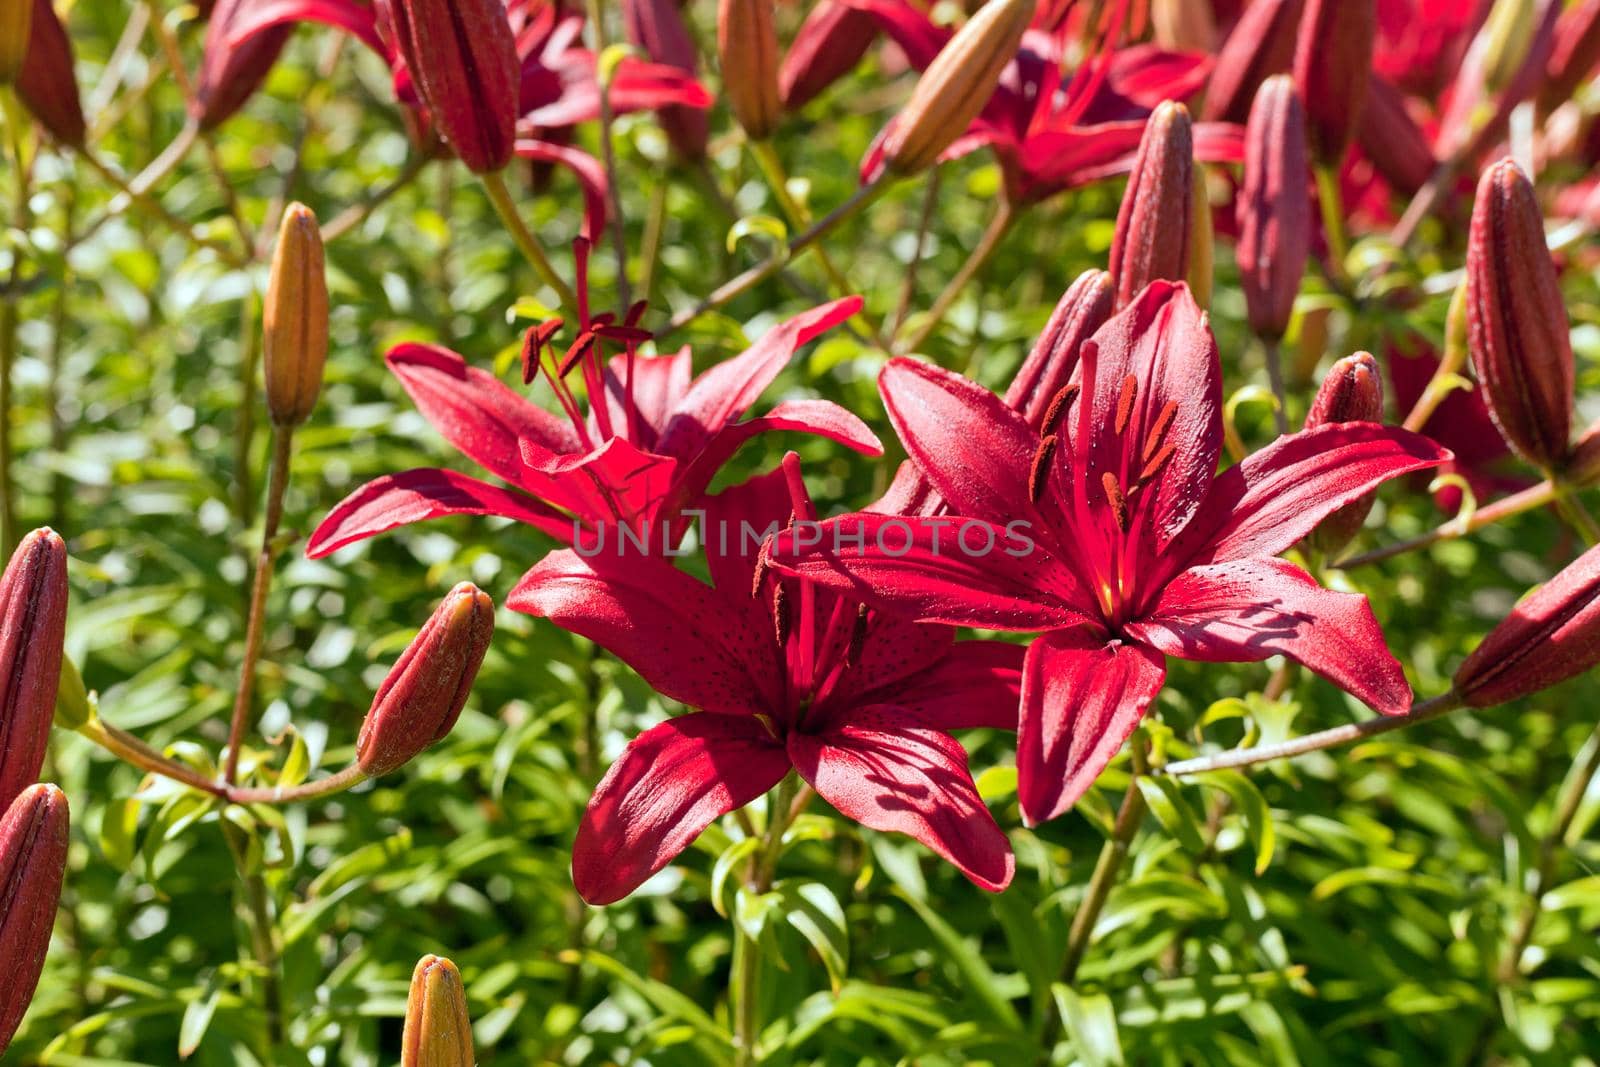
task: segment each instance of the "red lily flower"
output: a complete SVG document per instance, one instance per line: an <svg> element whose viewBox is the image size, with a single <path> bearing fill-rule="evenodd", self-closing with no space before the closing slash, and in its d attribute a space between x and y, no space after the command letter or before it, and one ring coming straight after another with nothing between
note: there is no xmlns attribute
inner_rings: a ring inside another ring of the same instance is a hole
<svg viewBox="0 0 1600 1067"><path fill-rule="evenodd" d="M1023 816L1037 824L1074 804L1138 724L1164 682L1166 656L1212 662L1249 662L1287 655L1388 715L1404 713L1412 702L1410 689L1364 597L1324 590L1300 567L1275 557L1306 535L1325 517L1392 477L1441 463L1449 454L1421 436L1369 423L1340 423L1286 436L1219 476L1215 472L1222 444L1220 367L1214 338L1185 285L1153 284L1082 346L1078 370L1039 432L991 392L959 376L911 359L891 360L879 380L889 413L907 450L959 517L934 520L858 514L834 520L809 545L786 533L773 547L774 566L924 621L1038 633L1024 665L1018 761Z"/></svg>
<svg viewBox="0 0 1600 1067"><path fill-rule="evenodd" d="M593 905L619 900L673 860L711 821L765 794L793 770L844 815L876 830L908 833L960 868L974 883L995 892L1007 886L1015 868L1008 842L976 791L963 749L948 730L981 726L1014 729L1022 649L993 641L954 641L951 628L912 624L801 580L783 578L761 564L761 536L795 519L810 523L816 518L792 452L783 467L705 501L705 540L712 583L710 587L658 558L625 558L607 549L588 558L568 549L553 553L529 571L507 602L516 610L548 619L609 649L664 695L697 709L649 729L635 738L594 791L574 844L573 875L578 892Z"/></svg>
<svg viewBox="0 0 1600 1067"><path fill-rule="evenodd" d="M573 126L599 117L599 90L595 55L581 46L583 16L553 0L509 0L507 11L522 66L516 154L538 163L556 163L571 171L585 191L585 234L590 237L604 230L607 193L604 169L591 156L570 146ZM406 107L423 139L432 143L431 127L395 39L388 0L368 4L355 0L261 0L238 11L226 40L208 43L208 47L243 52L259 35L281 32L282 27L302 22L320 23L348 32L372 49L392 68L396 96ZM616 114L675 105L703 109L711 105L711 97L693 77L671 66L623 58L612 78L609 103Z"/></svg>
<svg viewBox="0 0 1600 1067"><path fill-rule="evenodd" d="M541 356L554 328L549 324L529 331L523 374L528 384L541 372L549 379L566 414L566 422L513 391L492 374L469 365L461 355L436 345L401 344L385 358L420 410L453 446L514 488L509 490L451 470L424 468L383 476L359 488L333 509L310 538L306 555L316 558L395 527L446 515L498 515L526 523L566 542L573 538L573 523L622 525L676 543L670 531L680 514L699 500L721 466L750 438L773 429L819 433L867 455L881 455L882 444L860 419L831 402L811 399L785 401L758 418L739 420L802 345L858 312L861 300L851 297L819 307L772 328L742 354L711 369L691 383L692 356L687 345L673 355L641 356L635 349L649 335L635 326L641 305L620 325L604 314L589 321L561 364L553 370ZM585 419L563 377L581 366L592 408ZM608 342L625 350L606 362L604 350Z"/></svg>
<svg viewBox="0 0 1600 1067"><path fill-rule="evenodd" d="M987 146L994 151L1006 177L1008 195L1016 205L1041 200L1061 191L1129 172L1149 114L1165 99L1186 100L1202 89L1209 75L1211 59L1200 53L1171 51L1148 45L1113 47L1121 18L1109 18L1095 57L1075 71L1063 72L1068 40L1055 5L1044 4L984 110L940 158L948 161ZM918 70L925 70L952 35L907 0L851 0L852 5L870 12ZM1198 123L1195 127L1195 159L1206 162L1238 162L1243 156L1242 128L1228 123ZM873 179L883 166L882 151L892 120L874 143L862 165L863 180Z"/></svg>

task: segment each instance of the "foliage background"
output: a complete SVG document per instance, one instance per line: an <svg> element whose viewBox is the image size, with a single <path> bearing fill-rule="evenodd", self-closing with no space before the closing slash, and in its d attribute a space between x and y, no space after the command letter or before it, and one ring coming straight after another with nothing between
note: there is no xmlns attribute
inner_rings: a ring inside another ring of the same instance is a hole
<svg viewBox="0 0 1600 1067"><path fill-rule="evenodd" d="M1502 710L1454 716L1377 742L1226 780L1227 787L1185 783L1143 828L1067 1009L1061 1062L1395 1064L1493 1055L1536 1065L1600 1060L1600 846L1592 836L1600 790L1590 789L1558 865L1521 981L1493 980L1558 792L1594 724L1600 683L1588 677ZM589 788L630 735L674 710L583 641L507 611L462 724L446 742L376 786L284 814L270 878L284 943L290 1063L362 1065L395 1062L408 975L424 951L451 955L465 972L483 1064L698 1064L721 1059L731 932L710 898L720 830L626 903L591 911L571 891L567 851ZM221 745L241 650L247 562L260 534L234 446L246 434L250 470L265 467L264 417L242 383L265 270L234 271L132 211L67 249L60 235L105 211L111 192L80 162L46 152L37 160L29 242L46 281L23 300L22 357L16 367L22 525L60 528L73 554L69 651L109 720L159 743ZM1021 1063L1056 1040L1051 989L1069 924L1127 779L1119 762L1073 816L1023 830L1008 783L1011 738L973 735L974 767L1020 859L1011 891L991 898L914 846L820 817L783 860L783 875L826 885L839 907L837 986L814 945L786 928L772 946L767 1015L790 1063ZM46 772L69 791L76 819L67 893L41 992L6 1064L147 1064L250 1064L262 1020L232 862L216 822L60 730ZM327 388L298 441L285 524L305 532L350 488L385 470L458 462L383 369L381 354L402 338L436 339L509 376L518 330L507 312L533 283L476 185L456 166L437 166L328 251L335 306ZM291 548L274 589L261 693L266 737L293 725L322 765L341 766L381 673L451 583L471 578L497 598L550 546L523 528L450 519L398 532L314 564ZM285 192L329 218L397 174L409 149L379 63L328 33L302 29L260 95L216 136L218 158L252 227ZM1550 516L1537 514L1334 580L1368 593L1420 696L1436 694L1476 637L1577 551ZM1105 259L1120 189L1112 182L1034 208L926 349L935 359L1002 387L1067 282ZM763 249L759 235L728 251L729 225L643 114L616 124L630 246L639 250L653 197L664 197L665 225L653 306L681 309ZM1259 697L1270 668L1177 665L1159 704L1171 751L1257 732L1265 741L1371 714L1326 684L1302 679L1282 703ZM827 209L854 190L856 160L910 82L875 57L786 125L776 143L812 204ZM799 442L816 495L845 510L875 497L898 457L873 384L884 355L838 331L795 363L768 395L817 392L861 412L891 445L886 460L866 463L820 441ZM127 172L139 169L179 132L184 102L148 44L132 57L90 143ZM924 184L902 187L828 243L878 316L894 310L912 256ZM981 233L997 196L998 171L980 156L945 169L912 307L926 305ZM773 282L692 330L697 369L725 356L807 298ZM1320 364L1400 337L1399 313L1331 298L1331 343L1302 357L1294 384L1301 415ZM1214 318L1230 392L1265 381L1226 250L1219 249ZM89 99L132 9L123 0L78 0L69 21ZM199 151L159 191L171 211L227 238L227 200ZM1420 484L1386 490L1362 544L1400 539L1442 520ZM714 149L711 171L742 214L779 214L748 156L728 137ZM1597 280L1581 260L1565 276L1580 358L1580 396L1595 386ZM558 249L576 231L577 189L561 173L523 206ZM1439 228L1402 281L1460 265L1460 228ZM733 475L769 468L782 446L769 441L740 454ZM1264 407L1243 406L1241 428L1253 446L1271 436ZM1404 312L1437 340L1443 297ZM595 292L609 301L611 257L595 254ZM192 25L180 32L191 63L199 44Z"/></svg>

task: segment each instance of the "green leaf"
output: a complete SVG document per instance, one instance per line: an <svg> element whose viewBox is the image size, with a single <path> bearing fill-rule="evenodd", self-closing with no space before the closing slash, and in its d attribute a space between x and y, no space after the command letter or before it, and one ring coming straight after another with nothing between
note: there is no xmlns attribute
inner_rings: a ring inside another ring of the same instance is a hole
<svg viewBox="0 0 1600 1067"><path fill-rule="evenodd" d="M745 238L758 235L770 238L776 247L771 254L780 260L788 257L788 228L781 219L767 215L749 215L738 219L729 230L725 243L727 250L730 254L737 250L739 244Z"/></svg>
<svg viewBox="0 0 1600 1067"><path fill-rule="evenodd" d="M849 931L843 907L828 887L816 882L790 882L779 882L775 887L781 900L785 920L802 934L818 953L826 967L834 993L840 992L847 977L849 954Z"/></svg>
<svg viewBox="0 0 1600 1067"><path fill-rule="evenodd" d="M222 994L222 986L214 972L210 977L201 996L189 1002L185 1010L180 1024L178 1050L181 1059L186 1059L197 1050L212 1021Z"/></svg>
<svg viewBox="0 0 1600 1067"><path fill-rule="evenodd" d="M1080 995L1064 984L1055 983L1052 989L1065 1030L1072 1041L1082 1063L1089 1067L1120 1067L1124 1061L1112 999L1103 994Z"/></svg>
<svg viewBox="0 0 1600 1067"><path fill-rule="evenodd" d="M718 915L724 918L729 918L729 911L725 902L727 881L741 863L754 854L761 845L761 839L757 837L746 837L735 842L720 854L713 868L711 883L711 900Z"/></svg>
<svg viewBox="0 0 1600 1067"><path fill-rule="evenodd" d="M1265 873L1270 865L1275 850L1276 836L1271 810L1259 789L1249 777L1237 771L1221 770L1195 776L1196 781L1224 792L1231 800L1245 823L1246 831L1256 852L1255 872L1258 876Z"/></svg>
<svg viewBox="0 0 1600 1067"><path fill-rule="evenodd" d="M1001 990L998 977L984 960L980 951L970 943L930 906L897 887L894 894L909 905L928 928L943 956L960 977L962 987L975 998L989 1019L1010 1030L1021 1029L1021 1022L1006 995Z"/></svg>
<svg viewBox="0 0 1600 1067"><path fill-rule="evenodd" d="M139 817L142 809L142 801L132 798L106 800L98 840L102 852L111 866L120 871L126 871L132 864L137 851L136 842Z"/></svg>
<svg viewBox="0 0 1600 1067"><path fill-rule="evenodd" d="M1183 797L1181 787L1173 778L1142 776L1137 779L1138 786L1150 811L1166 831L1174 836L1187 852L1197 855L1204 851L1206 846L1200 827L1192 810Z"/></svg>

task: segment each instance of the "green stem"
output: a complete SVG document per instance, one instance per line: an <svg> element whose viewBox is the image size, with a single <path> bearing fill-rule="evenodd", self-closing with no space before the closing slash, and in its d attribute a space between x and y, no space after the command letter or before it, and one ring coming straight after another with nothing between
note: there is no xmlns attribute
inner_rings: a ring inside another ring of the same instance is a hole
<svg viewBox="0 0 1600 1067"><path fill-rule="evenodd" d="M750 142L749 147L762 171L766 181L790 226L796 229L802 229L810 225L811 219L807 209L792 197L788 189L788 177L780 157L770 141L762 140ZM853 288L825 249L819 246L815 255L836 297L851 295Z"/></svg>
<svg viewBox="0 0 1600 1067"><path fill-rule="evenodd" d="M877 199L889 188L889 178L880 178L861 187L846 201L789 243L785 251L769 258L729 280L693 307L674 315L665 328L656 333L655 339L659 341L688 325L707 312L719 308L768 279L778 274L790 262L843 222L854 216Z"/></svg>
<svg viewBox="0 0 1600 1067"><path fill-rule="evenodd" d="M735 1067L748 1067L759 1062L758 1049L762 1029L761 1006L761 948L735 917L731 999L734 1019ZM792 771L769 796L769 811L762 843L750 861L746 877L746 890L757 895L769 892L774 881L784 833L809 798L809 789L802 791L798 777Z"/></svg>
<svg viewBox="0 0 1600 1067"><path fill-rule="evenodd" d="M415 180L433 159L429 156L416 152L407 161L404 167L395 179L375 192L364 201L349 206L322 228L322 237L325 243L329 243L365 222L375 210Z"/></svg>
<svg viewBox="0 0 1600 1067"><path fill-rule="evenodd" d="M1110 837L1103 846L1081 904L1074 916L1060 973L1060 981L1071 986L1092 939L1093 930L1114 885L1147 808L1138 780L1147 772L1141 739L1135 737L1133 745L1133 765L1129 783Z"/></svg>
<svg viewBox="0 0 1600 1067"><path fill-rule="evenodd" d="M13 262L5 295L0 300L0 553L7 558L18 541L14 471L14 418L12 388L13 369L18 353L19 308L25 259L23 241L13 243ZM30 226L30 177L23 132L27 127L26 115L10 86L0 87L0 106L3 110L8 133L7 142L16 177L12 227L24 234Z"/></svg>
<svg viewBox="0 0 1600 1067"><path fill-rule="evenodd" d="M489 198L524 256L546 284L555 290L564 311L576 321L577 313L577 298L571 287L558 275L537 239L524 222L506 185L501 171L479 175Z"/></svg>
<svg viewBox="0 0 1600 1067"><path fill-rule="evenodd" d="M908 264L894 318L887 328L891 336L900 330L910 310L911 303L915 296L917 273L926 250L927 238L937 204L941 182L942 168L936 165L928 176L916 236L912 259Z"/></svg>
<svg viewBox="0 0 1600 1067"><path fill-rule="evenodd" d="M136 737L97 718L92 718L76 728L78 733L125 762L147 773L162 776L218 798L226 798L227 788L190 767L166 756Z"/></svg>
<svg viewBox="0 0 1600 1067"><path fill-rule="evenodd" d="M1334 568L1348 570L1393 557L1443 541L1454 539L1518 514L1554 503L1573 490L1569 487L1547 480L1475 510L1470 514L1450 521L1419 537L1380 548L1330 564Z"/></svg>
<svg viewBox="0 0 1600 1067"><path fill-rule="evenodd" d="M1287 394L1282 367L1281 348L1280 341L1275 338L1261 337L1270 387L1276 402L1274 413L1274 419L1277 431L1280 435L1288 433Z"/></svg>
<svg viewBox="0 0 1600 1067"><path fill-rule="evenodd" d="M201 237L189 223L173 214L151 194L134 188L129 180L114 170L87 147L77 148L78 155L98 174L122 193L143 211L160 221L197 248L212 251L235 269L249 266L249 256L224 243Z"/></svg>
<svg viewBox="0 0 1600 1067"><path fill-rule="evenodd" d="M1600 542L1600 525L1576 496L1568 493L1560 496L1556 502L1557 510L1572 529L1590 547Z"/></svg>
<svg viewBox="0 0 1600 1067"><path fill-rule="evenodd" d="M233 463L234 477L234 509L241 526L248 528L254 522L255 488L251 459L256 423L257 397L257 370L260 358L261 337L256 325L257 310L255 294L253 290L241 301L238 331L240 342L240 400L235 431Z"/></svg>
<svg viewBox="0 0 1600 1067"><path fill-rule="evenodd" d="M1464 706L1456 694L1449 692L1417 705L1406 715L1378 718L1328 729L1276 744L1241 749L1175 762L1155 770L1153 774L1177 777L1250 766L1279 759L1290 758L1362 740L1438 718Z"/></svg>
<svg viewBox="0 0 1600 1067"><path fill-rule="evenodd" d="M957 272L941 292L913 334L895 347L897 351L903 353L917 350L935 330L966 287L997 250L1017 217L1017 212L1008 200L1002 198L997 210L981 237Z"/></svg>
<svg viewBox="0 0 1600 1067"><path fill-rule="evenodd" d="M261 997L265 1026L265 1067L274 1067L279 1061L279 1051L285 1038L283 1004L280 977L280 954L272 915L268 888L260 872L250 869L247 860L248 844L246 831L224 819L222 827L242 883L252 953L262 972Z"/></svg>
<svg viewBox="0 0 1600 1067"><path fill-rule="evenodd" d="M275 559L277 535L290 466L293 432L292 426L273 424L272 454L266 512L260 550L258 554L247 618L244 653L230 727L223 779L230 787L237 779L238 767L244 736L251 719L254 684L260 657L267 602Z"/></svg>
<svg viewBox="0 0 1600 1067"><path fill-rule="evenodd" d="M609 226L617 264L616 282L620 307L627 308L633 303L628 276L628 262L626 238L621 207L621 194L612 128L613 116L609 96L610 85L608 77L599 87L599 133L602 150L602 160L608 179L607 194L610 219ZM588 0L589 23L595 35L594 54L598 57L604 55L608 46L602 0Z"/></svg>
<svg viewBox="0 0 1600 1067"><path fill-rule="evenodd" d="M1314 168L1318 198L1328 250L1328 263L1330 278L1338 289L1343 290L1348 289L1348 277L1346 271L1346 260L1349 249L1341 192L1336 169L1319 165Z"/></svg>

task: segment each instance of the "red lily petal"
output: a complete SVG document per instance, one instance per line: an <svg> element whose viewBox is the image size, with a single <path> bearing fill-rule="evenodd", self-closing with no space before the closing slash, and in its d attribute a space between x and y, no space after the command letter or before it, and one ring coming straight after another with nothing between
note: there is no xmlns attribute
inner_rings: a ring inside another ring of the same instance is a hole
<svg viewBox="0 0 1600 1067"><path fill-rule="evenodd" d="M1185 286L1159 283L1146 287L1130 307L1111 318L1093 337L1079 363L1086 374L1093 365L1093 382L1084 381L1084 392L1093 396L1086 485L1097 488L1107 476L1116 479L1129 498L1138 490L1134 521L1154 534L1154 545L1159 551L1183 527L1199 506L1215 476L1221 448L1221 373L1217 348L1205 318ZM1167 453L1171 458L1153 463L1159 467L1148 479L1138 476L1154 458Z"/></svg>
<svg viewBox="0 0 1600 1067"><path fill-rule="evenodd" d="M718 364L697 379L672 414L660 437L661 452L686 459L700 450L719 429L741 417L782 370L800 347L856 314L863 304L860 297L849 297L828 303L789 319L768 331L741 355Z"/></svg>
<svg viewBox="0 0 1600 1067"><path fill-rule="evenodd" d="M1204 86L1215 62L1213 57L1201 52L1173 50L1147 43L1119 49L1113 58L1106 75L1107 86L1112 92L1145 108L1153 109L1166 99L1186 100Z"/></svg>
<svg viewBox="0 0 1600 1067"><path fill-rule="evenodd" d="M1016 867L1008 841L975 789L964 748L946 733L924 727L902 709L879 706L855 711L852 721L818 736L791 733L787 746L795 767L820 796L847 817L875 830L908 834L957 866L978 886L994 892L1007 887Z"/></svg>
<svg viewBox="0 0 1600 1067"><path fill-rule="evenodd" d="M1028 496L1029 471L1040 440L1023 416L986 388L962 376L927 362L900 357L888 361L878 379L888 414L909 455L955 512L1001 523L1035 514Z"/></svg>
<svg viewBox="0 0 1600 1067"><path fill-rule="evenodd" d="M902 50L913 68L923 70L928 66L953 36L952 31L938 26L924 13L903 0L848 0L850 6L869 13L876 19L880 27Z"/></svg>
<svg viewBox="0 0 1600 1067"><path fill-rule="evenodd" d="M1062 815L1088 789L1143 718L1166 678L1162 655L1135 643L1108 642L1103 634L1089 627L1049 632L1033 642L1024 661L1017 761L1020 809L1028 825L1036 825Z"/></svg>
<svg viewBox="0 0 1600 1067"><path fill-rule="evenodd" d="M935 516L946 511L946 502L914 462L906 460L900 463L892 480L884 495L863 510L875 514L910 516Z"/></svg>
<svg viewBox="0 0 1600 1067"><path fill-rule="evenodd" d="M574 884L584 900L595 906L619 901L672 861L715 819L762 796L790 771L790 758L755 717L691 714L664 722L636 737L598 785L586 809L574 843L572 865Z"/></svg>
<svg viewBox="0 0 1600 1067"><path fill-rule="evenodd" d="M766 540L787 526L792 515L792 504L785 472L780 469L755 476L738 485L704 499L701 505L704 515L703 546L714 587L731 601L745 599L765 616L766 606L753 595L755 567Z"/></svg>
<svg viewBox="0 0 1600 1067"><path fill-rule="evenodd" d="M1127 634L1173 657L1210 662L1255 662L1277 655L1286 655L1387 715L1403 714L1411 707L1412 693L1400 665L1390 653L1366 597L1324 589L1303 569L1283 559L1260 557L1198 567L1182 572L1167 586L1152 613L1124 628Z"/></svg>
<svg viewBox="0 0 1600 1067"><path fill-rule="evenodd" d="M571 453L579 447L573 429L554 416L521 397L489 373L469 366L461 355L439 346L409 343L396 346L385 359L420 411L446 440L491 473L513 484L522 484L527 469L520 458L519 440L530 439L554 453Z"/></svg>
<svg viewBox="0 0 1600 1067"><path fill-rule="evenodd" d="M858 706L881 703L904 704L902 693L914 687L921 695L929 692L923 676L938 671L954 648L954 631L950 627L918 623L881 611L869 611L857 624L861 631L852 637L856 647L849 648L850 669L841 675L835 686L816 695L817 715L826 716L831 708L848 718ZM947 730L944 724L919 717L921 725ZM930 696L943 696L935 690Z"/></svg>
<svg viewBox="0 0 1600 1067"><path fill-rule="evenodd" d="M589 559L571 550L553 551L524 576L506 600L511 609L549 619L565 629L591 639L620 658L663 695L704 711L731 713L766 714L780 704L782 675L769 628L728 626L727 598L662 559L617 549L613 528L604 547ZM597 548L590 542L579 542L586 553Z"/></svg>
<svg viewBox="0 0 1600 1067"><path fill-rule="evenodd" d="M519 157L541 162L556 163L568 169L580 183L584 201L584 219L581 234L592 241L604 232L607 219L608 180L603 166L591 156L578 148L520 135L513 148Z"/></svg>
<svg viewBox="0 0 1600 1067"><path fill-rule="evenodd" d="M1003 528L975 519L961 517L917 518L862 513L783 533L773 541L769 559L779 570L829 587L920 621L1018 631L1034 631L1073 625L1085 621L1076 580L1052 556L1014 538Z"/></svg>
<svg viewBox="0 0 1600 1067"><path fill-rule="evenodd" d="M363 42L388 63L392 60L391 53L380 37L374 8L347 0L256 0L252 3L242 5L229 28L228 47L236 48L258 34L279 26L302 22L318 23L348 32Z"/></svg>
<svg viewBox="0 0 1600 1067"><path fill-rule="evenodd" d="M419 468L377 478L354 491L330 511L309 539L305 552L308 558L320 558L350 544L404 525L450 515L489 515L507 517L532 526L564 542L572 537L572 519L535 499L450 470Z"/></svg>
<svg viewBox="0 0 1600 1067"><path fill-rule="evenodd" d="M1177 555L1192 565L1279 554L1307 535L1323 518L1396 476L1436 466L1450 459L1452 454L1427 438L1405 430L1368 423L1331 424L1281 437L1217 478L1198 513L1183 534Z"/></svg>
<svg viewBox="0 0 1600 1067"><path fill-rule="evenodd" d="M815 399L783 401L765 415L724 426L707 440L686 468L680 483L680 498L684 506L690 506L715 477L718 472L746 442L763 433L774 431L791 431L809 433L830 439L864 455L879 456L884 452L881 442L865 423L847 410L830 401Z"/></svg>
<svg viewBox="0 0 1600 1067"><path fill-rule="evenodd" d="M690 74L670 65L646 61L626 56L617 66L610 88L610 101L614 115L673 106L706 109L714 102L711 94Z"/></svg>
<svg viewBox="0 0 1600 1067"><path fill-rule="evenodd" d="M945 731L974 728L1017 730L1024 646L991 640L956 641L938 663L902 678L892 695L893 702L905 709L919 724Z"/></svg>
<svg viewBox="0 0 1600 1067"><path fill-rule="evenodd" d="M527 437L519 441L520 456L528 468L523 478L531 490L591 521L606 524L649 522L658 518L663 503L673 498L678 466L676 459L644 451L621 437L613 437L591 452L552 456Z"/></svg>
<svg viewBox="0 0 1600 1067"><path fill-rule="evenodd" d="M673 408L688 391L692 367L692 356L688 346L684 346L675 353L652 356L635 355L633 362L631 391L633 407L643 424L639 439L629 433L629 439L642 447L653 448ZM629 361L627 355L616 355L609 361L605 376L605 397L612 426L620 433L629 426L626 402Z"/></svg>

